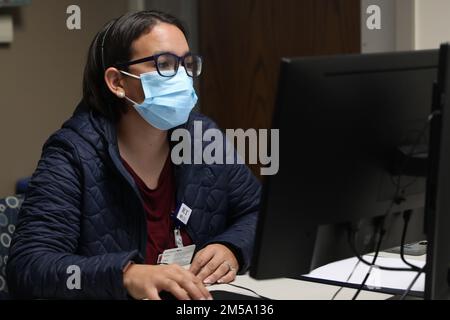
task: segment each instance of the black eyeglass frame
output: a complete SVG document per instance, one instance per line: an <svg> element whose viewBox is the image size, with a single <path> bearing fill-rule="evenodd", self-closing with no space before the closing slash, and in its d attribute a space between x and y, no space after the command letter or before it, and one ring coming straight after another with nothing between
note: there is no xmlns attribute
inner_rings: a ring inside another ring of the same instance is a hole
<svg viewBox="0 0 450 320"><path fill-rule="evenodd" d="M202 68L203 62L203 58L199 55L193 54L190 52L181 57L174 54L170 52L165 52L143 58L127 62L120 63L116 63L115 66L116 68L120 69L128 67L132 65L153 61L155 61L155 66L157 71L160 76L165 77L172 77L176 75L178 71L180 65L186 68L185 65L185 59L188 57L195 57L200 59L200 65ZM159 56L169 55L176 58L175 74L169 76L162 73L159 69L158 64L158 60ZM202 70L200 69L200 74L196 76L194 74L190 75L187 69L186 70L189 77L195 78L200 76Z"/></svg>

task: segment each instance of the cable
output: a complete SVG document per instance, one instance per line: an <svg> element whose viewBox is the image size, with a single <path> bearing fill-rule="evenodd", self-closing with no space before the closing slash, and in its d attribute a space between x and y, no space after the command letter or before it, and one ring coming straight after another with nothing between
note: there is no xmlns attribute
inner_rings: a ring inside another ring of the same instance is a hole
<svg viewBox="0 0 450 320"><path fill-rule="evenodd" d="M352 300L356 300L360 293L363 288L364 288L367 281L371 274L371 272L373 268L374 267L379 254L382 242L385 232L383 226L383 222L385 221L382 221L380 233L379 233L377 246L376 248L374 257L371 265L363 281L360 285L357 291L353 297Z"/></svg>
<svg viewBox="0 0 450 320"><path fill-rule="evenodd" d="M409 286L405 291L401 297L400 300L405 300L405 299L412 289L412 288L419 278L421 274L425 272L426 268L426 264L421 270L417 266L413 266L417 269L417 274ZM404 255L403 242L405 241L406 235L407 225L408 227L410 217L410 213L406 212L405 211L404 216L405 225L402 237L401 255L402 259L406 264L411 265L404 259ZM428 118L427 127L436 115L437 116L441 115L441 111L440 110L436 110L430 114Z"/></svg>
<svg viewBox="0 0 450 320"><path fill-rule="evenodd" d="M411 267L411 269L395 268L388 268L380 266L376 266L375 264L379 254L383 237L386 231L384 227L384 223L386 218L385 216L381 222L378 241L373 260L371 264L367 262L357 253L356 246L356 233L354 228L352 228L350 233L352 233L354 237L350 237L353 239L351 246L359 260L364 263L369 265L370 267L363 281L359 287L352 300L356 300L360 293L364 287L371 274L373 268L377 267L382 270L401 271L420 271L423 270L414 265L409 263L404 256L404 248L407 229L409 224L409 219L413 211L409 210L404 213L404 226L402 234L401 249L401 253L400 255L404 263ZM342 287L333 297L333 301L336 296L342 289Z"/></svg>
<svg viewBox="0 0 450 320"><path fill-rule="evenodd" d="M360 264L361 262L358 260L349 276L348 277L345 282L348 283L352 277L355 272L357 268ZM342 291L344 287L342 285L335 293L332 298L331 300L335 300L338 294Z"/></svg>
<svg viewBox="0 0 450 320"><path fill-rule="evenodd" d="M393 208L394 204L400 204L406 200L402 195L406 191L404 190L414 184L416 180L402 187L401 182L403 176L403 172L409 160L414 153L421 140L425 135L431 121L435 115L435 113L430 114L424 127L420 132L417 139L401 167L401 169L396 185L396 189L394 197L389 206L385 214L381 223L380 231L377 246L373 260L371 264L366 261L361 257L356 248L356 234L353 229L351 230L349 239L351 243L351 246L359 261L370 266L370 267L363 281L354 296L352 300L356 300L361 291L364 287L370 275L378 257L381 247L383 237L386 231L384 225ZM410 210L404 213L404 225L401 244L401 258L404 263L412 268L389 268L380 266L376 266L381 270L400 271L416 271L418 267L408 263L404 257L404 247L409 220L411 214Z"/></svg>
<svg viewBox="0 0 450 320"><path fill-rule="evenodd" d="M416 179L404 186L401 186L401 181L404 175L403 172L410 159L414 154L416 150L423 138L425 138L426 133L429 127L430 123L435 116L441 112L433 111L428 117L423 128L419 133L410 151L407 155L404 161L401 166L397 182L395 183L396 187L395 195L390 207L389 212L392 208L393 204L400 204L407 200L401 196L405 193L405 190L414 184L418 180Z"/></svg>
<svg viewBox="0 0 450 320"><path fill-rule="evenodd" d="M388 271L412 271L412 269L410 268L394 268L376 265L375 266L371 263L365 260L364 259L361 255L356 248L356 235L355 233L352 229L349 233L348 242L349 240L350 248L352 249L353 253L358 260L365 264L365 265L377 267L378 269Z"/></svg>
<svg viewBox="0 0 450 320"><path fill-rule="evenodd" d="M425 270L425 265L424 268L420 269L415 277L409 286L405 291L401 297L400 296L400 300L405 300L406 296L409 294L412 289L412 288L417 281L420 276Z"/></svg>
<svg viewBox="0 0 450 320"><path fill-rule="evenodd" d="M250 292L254 294L259 298L263 299L264 300L273 300L269 298L261 295L257 293L251 289L241 286L229 283L227 285L237 288L245 290Z"/></svg>
<svg viewBox="0 0 450 320"><path fill-rule="evenodd" d="M414 271L418 271L422 270L422 269L413 264L409 263L406 259L404 253L404 248L406 241L406 236L409 223L412 212L411 210L408 210L404 212L403 216L404 222L404 226L402 234L400 249L400 256L402 261L407 265L411 267Z"/></svg>
<svg viewBox="0 0 450 320"><path fill-rule="evenodd" d="M428 116L424 126L421 131L418 131L419 133L417 138L406 158L401 166L400 173L399 172L397 183L392 182L396 184L397 190L402 189L403 191L415 183L417 179L415 179L410 183L404 186L401 186L401 180L403 176L403 172L408 162L413 154L414 154L422 139L423 138L425 138L425 135L429 127L431 122L434 118L435 116L439 116L442 112L440 110L436 110L431 113ZM398 196L398 193L395 195Z"/></svg>
<svg viewBox="0 0 450 320"><path fill-rule="evenodd" d="M356 248L356 237L359 228L350 227L348 240L351 248L358 259L358 261L364 263L370 267L363 281L359 287L352 300L356 300L361 291L364 287L371 274L373 268L376 267L381 270L394 271L403 271L407 272L414 271L418 271L418 267L407 262L404 256L404 248L407 230L409 224L409 220L412 212L410 209L404 213L404 225L401 242L401 253L400 255L403 262L411 268L391 268L382 266L378 266L375 264L380 251L383 238L386 231L386 221L390 215L395 204L398 205L407 200L403 197L405 190L414 184L417 179L414 180L405 186L401 186L401 181L403 176L403 172L409 160L414 153L421 140L425 135L431 121L439 112L435 111L429 115L425 125L418 135L418 137L402 165L401 170L398 176L398 180L395 184L396 187L395 194L381 221L378 241L372 263L365 261ZM342 286L334 295L332 299L333 301L342 288ZM417 279L415 279L407 291L408 293ZM347 281L349 280L356 268L356 265ZM421 272L420 272L417 277L418 278Z"/></svg>
<svg viewBox="0 0 450 320"><path fill-rule="evenodd" d="M358 296L362 288L365 286L366 282L370 275L371 269L372 271L372 266L371 267L367 273L366 276L358 289L357 293L353 296L352 300L355 300ZM380 249L382 237L382 233L380 231L380 234L376 252L374 260L372 261L372 265L374 265L375 263ZM361 261L358 259L352 271L345 282L349 282L351 278L355 272ZM337 295L341 292L344 287L340 287L334 294L332 298L330 299L332 300L336 299ZM351 226L351 230L350 234L356 234L359 229L359 227L355 227Z"/></svg>

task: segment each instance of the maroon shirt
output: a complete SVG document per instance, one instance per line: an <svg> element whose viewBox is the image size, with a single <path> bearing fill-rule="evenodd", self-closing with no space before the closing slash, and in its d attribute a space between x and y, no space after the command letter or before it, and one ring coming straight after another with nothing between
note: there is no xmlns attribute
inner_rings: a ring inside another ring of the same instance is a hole
<svg viewBox="0 0 450 320"><path fill-rule="evenodd" d="M122 161L125 167L133 178L140 192L143 202L144 209L146 213L147 229L146 264L157 264L157 259L159 254L163 253L164 250L175 248L174 225L171 215L176 208L175 200L176 188L172 164L169 157L168 157L159 176L157 188L153 190L147 187L143 180L137 175L123 158ZM181 233L184 246L192 245L192 241L183 227Z"/></svg>

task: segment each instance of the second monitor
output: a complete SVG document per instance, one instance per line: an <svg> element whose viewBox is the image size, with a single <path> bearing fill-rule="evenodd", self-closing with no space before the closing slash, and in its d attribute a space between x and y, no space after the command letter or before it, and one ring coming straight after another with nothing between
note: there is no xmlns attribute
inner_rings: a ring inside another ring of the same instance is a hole
<svg viewBox="0 0 450 320"><path fill-rule="evenodd" d="M400 246L403 223L402 214L407 211L413 212L408 232L407 243L425 239L423 209L425 205L427 143L428 139L428 118L431 112L432 88L437 76L438 50L419 52L343 56L283 60L273 127L280 129L280 169L278 175L267 178L264 185L262 205L251 275L258 279L285 277L297 278L324 264L353 256L348 235L349 225L357 231L355 241L361 253L375 251L376 230L387 212L392 213L381 248Z"/></svg>

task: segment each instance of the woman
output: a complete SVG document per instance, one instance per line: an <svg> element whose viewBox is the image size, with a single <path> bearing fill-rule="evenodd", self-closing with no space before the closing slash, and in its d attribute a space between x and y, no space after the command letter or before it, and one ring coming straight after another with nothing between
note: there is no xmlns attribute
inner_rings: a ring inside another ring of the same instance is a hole
<svg viewBox="0 0 450 320"><path fill-rule="evenodd" d="M172 165L170 136L173 129L181 127L193 132L193 121L201 121L204 130L217 127L212 121L191 111L197 100L192 79L201 73L201 58L190 53L183 26L172 16L154 10L125 15L109 23L97 35L91 45L85 70L82 101L71 118L44 145L41 159L30 183L11 247L7 269L9 290L17 298L110 299L160 299L160 292L167 292L179 299L212 299L205 284L232 282L238 272L243 273L248 270L252 250L261 186L245 165ZM190 267L184 269L176 264L156 264L165 250L196 244L196 251Z"/></svg>

